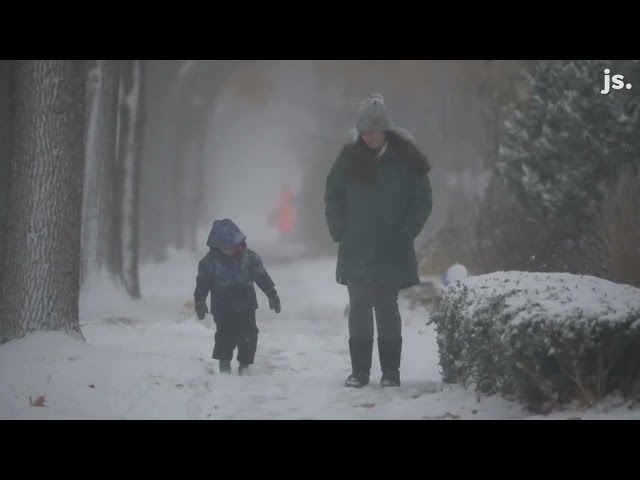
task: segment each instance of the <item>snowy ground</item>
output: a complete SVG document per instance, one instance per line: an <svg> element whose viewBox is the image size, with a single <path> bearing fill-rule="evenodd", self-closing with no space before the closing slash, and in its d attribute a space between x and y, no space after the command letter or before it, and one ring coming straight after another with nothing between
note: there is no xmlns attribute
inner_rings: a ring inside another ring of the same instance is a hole
<svg viewBox="0 0 640 480"><path fill-rule="evenodd" d="M368 388L357 390L342 387L350 370L344 309L347 299L346 290L334 282L334 258L286 262L281 255L263 258L279 288L283 310L279 316L269 310L265 297L259 296L258 324L260 331L257 357L250 378L236 375L237 362L232 376L219 374L211 355L214 334L209 315L204 322L197 321L190 306L198 257L178 253L166 264L145 266L141 272L144 299L135 303L104 284L94 284L81 298L81 321L86 343L58 333L40 333L0 346L0 419L459 419L537 419L517 406L499 398L481 398L471 391L441 383L435 335L423 311L411 311L403 301L404 343L401 371L403 386L396 389L380 389L378 356L374 348L372 383ZM544 418L640 419L640 414L613 400L587 412L566 411ZM43 407L31 406L31 402L40 404L44 395Z"/></svg>

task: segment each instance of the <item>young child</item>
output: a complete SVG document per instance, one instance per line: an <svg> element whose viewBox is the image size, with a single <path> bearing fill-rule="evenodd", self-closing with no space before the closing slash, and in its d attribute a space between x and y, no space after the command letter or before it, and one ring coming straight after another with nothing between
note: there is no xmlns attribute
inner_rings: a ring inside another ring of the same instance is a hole
<svg viewBox="0 0 640 480"><path fill-rule="evenodd" d="M269 300L269 307L277 313L281 312L280 301L273 281L265 269L258 254L247 248L246 238L234 222L228 219L214 221L207 241L210 251L199 261L194 294L195 310L199 319L203 320L208 311L206 301L208 294L211 293L211 310L216 326L215 341L212 358L219 360L220 373L231 373L231 362L235 348L237 347L238 373L243 376L249 374L249 365L253 364L257 346L258 329L256 323L257 298L254 283L265 293Z"/></svg>

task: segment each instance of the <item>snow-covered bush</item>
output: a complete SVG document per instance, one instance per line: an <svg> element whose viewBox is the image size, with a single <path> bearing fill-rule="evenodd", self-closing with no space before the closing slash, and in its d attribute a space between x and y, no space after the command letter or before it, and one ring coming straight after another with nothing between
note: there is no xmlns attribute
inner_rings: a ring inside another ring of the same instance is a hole
<svg viewBox="0 0 640 480"><path fill-rule="evenodd" d="M524 402L533 412L547 411L557 404L574 401L589 404L615 391L627 395L639 387L640 377L640 289L614 283L594 277L557 273L499 272L458 280L445 289L431 318L437 329L440 358L444 382L460 383L488 394L498 394Z"/></svg>

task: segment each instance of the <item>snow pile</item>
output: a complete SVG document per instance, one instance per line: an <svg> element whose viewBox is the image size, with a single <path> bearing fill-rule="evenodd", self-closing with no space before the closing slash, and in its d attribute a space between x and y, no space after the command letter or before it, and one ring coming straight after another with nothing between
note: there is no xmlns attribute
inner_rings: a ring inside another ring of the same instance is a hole
<svg viewBox="0 0 640 480"><path fill-rule="evenodd" d="M462 264L456 263L450 267L445 273L442 280L444 285L447 286L454 282L462 280L468 277L468 271Z"/></svg>
<svg viewBox="0 0 640 480"><path fill-rule="evenodd" d="M499 272L465 279L446 288L432 317L437 329L440 359L445 381L474 387L483 392L504 394L525 402L533 411L547 411L556 404L576 400L589 404L615 391L630 395L638 386L638 366L631 360L640 345L640 289L592 277L558 273Z"/></svg>

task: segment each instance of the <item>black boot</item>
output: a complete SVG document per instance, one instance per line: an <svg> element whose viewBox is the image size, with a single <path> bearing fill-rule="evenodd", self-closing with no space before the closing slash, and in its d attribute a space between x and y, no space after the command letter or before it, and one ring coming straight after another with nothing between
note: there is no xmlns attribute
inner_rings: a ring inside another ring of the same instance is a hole
<svg viewBox="0 0 640 480"><path fill-rule="evenodd" d="M399 370L401 361L402 341L402 337L394 339L386 339L378 338L378 346L380 363L382 372L382 376L380 384L383 387L387 387L400 386L400 375Z"/></svg>
<svg viewBox="0 0 640 480"><path fill-rule="evenodd" d="M231 372L231 361L229 360L219 360L219 369L220 373L230 374Z"/></svg>
<svg viewBox="0 0 640 480"><path fill-rule="evenodd" d="M373 340L350 338L349 344L352 368L352 373L345 382L345 386L350 387L361 388L368 385L372 360Z"/></svg>

